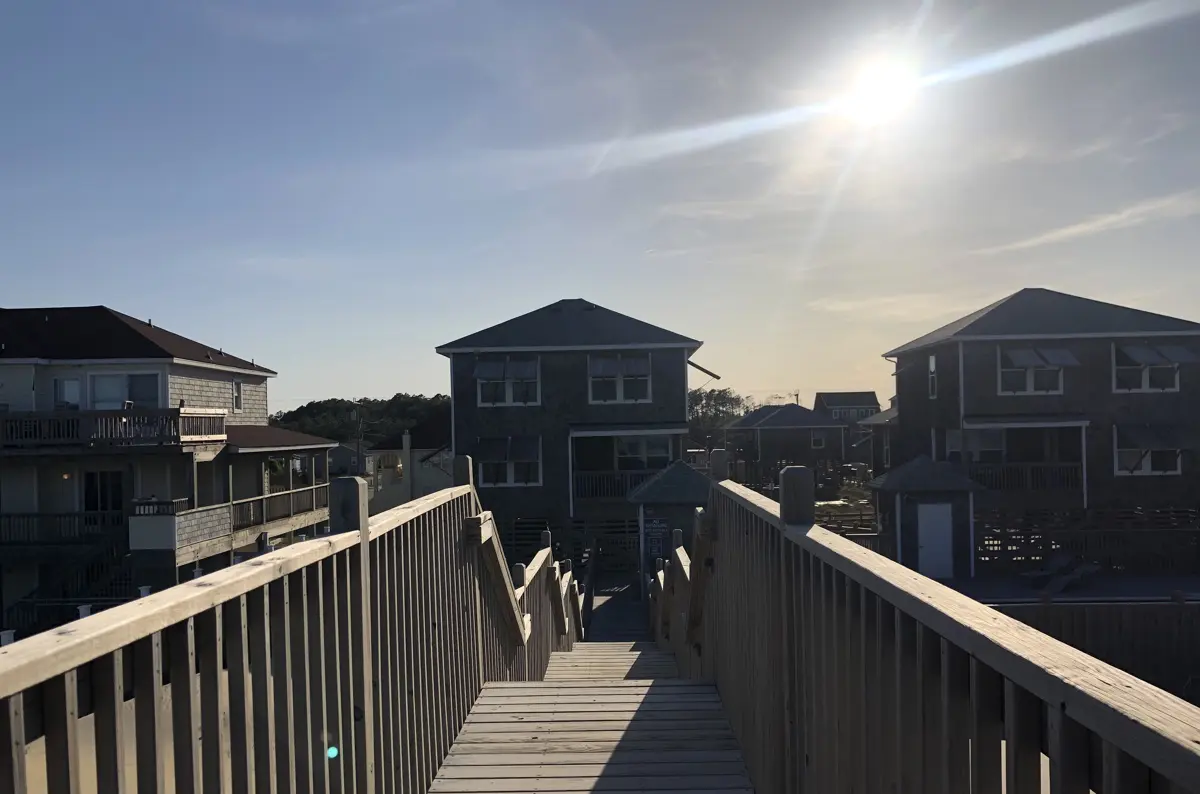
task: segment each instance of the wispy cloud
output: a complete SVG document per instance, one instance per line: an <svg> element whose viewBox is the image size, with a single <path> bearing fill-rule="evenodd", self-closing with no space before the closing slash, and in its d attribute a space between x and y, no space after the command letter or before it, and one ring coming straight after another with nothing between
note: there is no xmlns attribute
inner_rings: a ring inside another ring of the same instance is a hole
<svg viewBox="0 0 1200 794"><path fill-rule="evenodd" d="M1093 216L1084 220L1013 242L987 248L977 249L973 253L981 255L992 255L1023 251L1080 240L1115 231L1139 227L1156 222L1182 219L1200 216L1200 190L1190 190L1161 197L1142 201L1113 212Z"/></svg>
<svg viewBox="0 0 1200 794"><path fill-rule="evenodd" d="M1066 141L1038 140L1025 140L1003 141L991 146L984 144L984 159L1001 164L1025 163L1039 165L1067 164L1094 159L1100 159L1126 165L1142 160L1154 145L1190 128L1194 121L1187 115L1176 112L1156 114L1142 113L1128 117L1111 130L1099 135L1088 136L1072 132Z"/></svg>
<svg viewBox="0 0 1200 794"><path fill-rule="evenodd" d="M811 310L829 314L852 315L860 321L869 318L876 321L898 322L924 322L961 315L984 305L983 299L952 296L942 293L909 293L892 295L836 297L828 296L810 300L805 306Z"/></svg>

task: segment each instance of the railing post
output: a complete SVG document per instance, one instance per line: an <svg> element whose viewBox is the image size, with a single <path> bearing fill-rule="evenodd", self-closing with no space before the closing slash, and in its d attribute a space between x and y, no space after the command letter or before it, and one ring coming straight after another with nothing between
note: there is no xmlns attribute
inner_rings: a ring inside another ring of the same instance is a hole
<svg viewBox="0 0 1200 794"><path fill-rule="evenodd" d="M511 578L514 589L526 586L526 564L518 563L512 566L511 573Z"/></svg>
<svg viewBox="0 0 1200 794"><path fill-rule="evenodd" d="M370 576L370 540L367 483L362 477L339 477L330 482L330 520L332 533L360 531L360 543L349 551L351 572L350 637L349 660L353 678L353 698L355 705L353 718L355 778L359 792L375 792L374 723L374 678L372 662L371 609L372 600Z"/></svg>
<svg viewBox="0 0 1200 794"><path fill-rule="evenodd" d="M715 449L710 452L709 465L710 477L715 481L720 482L729 479L729 461L727 451L723 449Z"/></svg>
<svg viewBox="0 0 1200 794"><path fill-rule="evenodd" d="M550 530L545 530L541 532L541 548L551 548L552 544L552 536Z"/></svg>
<svg viewBox="0 0 1200 794"><path fill-rule="evenodd" d="M15 630L9 629L0 631L0 647L11 645L15 640Z"/></svg>
<svg viewBox="0 0 1200 794"><path fill-rule="evenodd" d="M683 547L683 530L680 528L676 528L672 530L672 548L677 549Z"/></svg>
<svg viewBox="0 0 1200 794"><path fill-rule="evenodd" d="M454 457L453 466L453 482L455 486L469 485L475 487L474 476L473 461L470 456L462 455ZM410 474L406 471L403 475L407 478Z"/></svg>
<svg viewBox="0 0 1200 794"><path fill-rule="evenodd" d="M814 523L815 509L815 481L812 469L801 466L788 466L781 470L779 477L780 520L783 525L810 525Z"/></svg>

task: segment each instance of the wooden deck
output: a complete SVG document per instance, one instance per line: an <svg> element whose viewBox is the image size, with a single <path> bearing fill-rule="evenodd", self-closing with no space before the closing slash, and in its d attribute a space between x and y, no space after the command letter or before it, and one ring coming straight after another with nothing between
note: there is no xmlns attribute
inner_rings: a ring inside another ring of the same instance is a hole
<svg viewBox="0 0 1200 794"><path fill-rule="evenodd" d="M673 658L650 643L611 643L580 643L572 653L553 653L545 683L486 683L433 785L431 792L568 792L587 791L636 792L656 791L753 792L748 774L715 687L676 678Z"/></svg>

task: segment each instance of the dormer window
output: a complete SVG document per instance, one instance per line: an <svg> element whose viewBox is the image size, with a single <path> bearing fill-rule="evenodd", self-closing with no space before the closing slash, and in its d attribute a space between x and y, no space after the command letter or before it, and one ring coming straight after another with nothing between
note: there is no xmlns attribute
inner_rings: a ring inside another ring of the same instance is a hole
<svg viewBox="0 0 1200 794"><path fill-rule="evenodd" d="M496 358L480 359L476 362L474 374L477 384L478 406L540 405L540 367L538 357L514 355Z"/></svg>
<svg viewBox="0 0 1200 794"><path fill-rule="evenodd" d="M1179 365L1185 363L1196 363L1200 358L1188 348L1175 345L1113 344L1113 392L1179 392Z"/></svg>
<svg viewBox="0 0 1200 794"><path fill-rule="evenodd" d="M1014 348L1000 347L998 351L999 366L998 383L998 393L1004 395L1063 394L1063 370L1067 367L1079 366L1079 362L1070 351L1062 348Z"/></svg>
<svg viewBox="0 0 1200 794"><path fill-rule="evenodd" d="M589 403L631 403L650 402L652 398L649 352L589 355Z"/></svg>

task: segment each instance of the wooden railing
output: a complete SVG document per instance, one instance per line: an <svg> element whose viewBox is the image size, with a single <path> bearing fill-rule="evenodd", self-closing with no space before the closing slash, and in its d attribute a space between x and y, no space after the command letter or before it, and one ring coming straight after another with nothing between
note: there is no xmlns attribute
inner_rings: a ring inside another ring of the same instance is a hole
<svg viewBox="0 0 1200 794"><path fill-rule="evenodd" d="M239 500L232 503L232 530L236 531L321 509L328 506L328 484L319 484L294 490Z"/></svg>
<svg viewBox="0 0 1200 794"><path fill-rule="evenodd" d="M149 500L133 501L132 506L132 515L137 516L172 516L193 509L189 497L169 500Z"/></svg>
<svg viewBox="0 0 1200 794"><path fill-rule="evenodd" d="M1070 463L1046 464L993 464L971 463L966 465L968 475L986 488L998 491L1036 491L1059 490L1079 490L1083 488L1082 465Z"/></svg>
<svg viewBox="0 0 1200 794"><path fill-rule="evenodd" d="M105 511L101 512L0 514L0 544L45 545L67 545L93 543L97 538L109 535L124 525L124 514L120 511Z"/></svg>
<svg viewBox="0 0 1200 794"><path fill-rule="evenodd" d="M660 641L674 647L683 670L715 680L759 794L782 792L1042 792L1043 757L1048 756L1049 792L1193 792L1200 783L1200 709L814 524L812 472L796 467L782 473L782 503L776 503L728 481L715 486L691 558L679 549L656 581L652 615Z"/></svg>
<svg viewBox="0 0 1200 794"><path fill-rule="evenodd" d="M0 415L0 448L35 448L59 446L98 446L115 447L210 442L222 442L226 439L224 411L207 409L135 409L131 410L10 412Z"/></svg>
<svg viewBox="0 0 1200 794"><path fill-rule="evenodd" d="M576 499L624 499L633 490L658 472L652 471L613 471L611 472L577 472L574 476L574 495Z"/></svg>
<svg viewBox="0 0 1200 794"><path fill-rule="evenodd" d="M334 483L333 535L293 545L70 624L70 630L41 634L0 649L0 791L119 791L160 792L172 789L179 794L218 791L367 792L426 791L485 681L539 678L551 648L569 646L578 635L579 602L570 575L541 551L525 568L526 585L515 589L493 570L499 544L471 486L450 488L367 519L365 482L349 478ZM28 760L35 744L45 764ZM508 617L485 602L514 610Z"/></svg>

